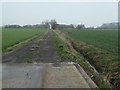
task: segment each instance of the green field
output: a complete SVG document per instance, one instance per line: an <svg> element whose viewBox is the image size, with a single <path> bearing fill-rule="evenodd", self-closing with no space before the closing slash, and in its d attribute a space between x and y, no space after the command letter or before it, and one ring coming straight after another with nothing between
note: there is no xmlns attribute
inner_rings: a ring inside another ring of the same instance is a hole
<svg viewBox="0 0 120 90"><path fill-rule="evenodd" d="M120 85L120 81L119 77L120 71L119 64L120 66L120 58L118 56L118 30L91 30L85 29L81 30L73 29L65 29L63 30L62 30L68 37L71 41L72 45L73 45L74 49L84 56L85 59L93 66L94 66L99 73L100 76L99 77L95 75L94 74L94 78L92 78L97 84L100 87L109 87L109 84L106 83L105 84L103 79L97 79L100 77L105 78L103 77L108 77L109 82L114 86L117 87ZM90 75L92 74L93 76L93 72L88 71L87 73ZM88 70L83 64L83 68L87 71ZM80 60L79 62L81 63ZM106 80L105 82L107 82Z"/></svg>
<svg viewBox="0 0 120 90"><path fill-rule="evenodd" d="M32 29L24 28L10 29L11 28L7 29L6 28L2 30L2 50L5 51L6 51L7 48L14 45L19 43L30 38L31 38L36 35L41 34L41 35L47 30L42 29L38 29L30 28Z"/></svg>
<svg viewBox="0 0 120 90"><path fill-rule="evenodd" d="M118 48L118 30L76 30L69 29L65 30L62 30L65 32L71 37L76 40L78 41L82 41L88 44L94 45L96 47L100 48L113 52L117 52Z"/></svg>

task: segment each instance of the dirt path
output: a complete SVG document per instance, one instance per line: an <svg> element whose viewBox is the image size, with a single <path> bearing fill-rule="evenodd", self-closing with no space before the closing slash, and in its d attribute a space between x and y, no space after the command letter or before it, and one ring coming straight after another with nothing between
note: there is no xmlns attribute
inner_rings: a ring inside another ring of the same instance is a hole
<svg viewBox="0 0 120 90"><path fill-rule="evenodd" d="M3 85L1 85L5 88L23 88L21 87L28 88L90 88L89 84L76 67L73 63L66 62L60 63L59 56L57 56L57 54L52 35L53 33L54 32L50 31L42 38L37 38L35 39L27 45L22 48L8 54L4 55L3 56L3 62L4 62L2 70L2 77ZM98 87L93 83L95 82L90 82L93 84L93 88L94 88ZM87 79L90 80L92 79L88 78L88 77L87 75ZM25 62L28 62L26 65ZM29 63L30 62L32 63Z"/></svg>
<svg viewBox="0 0 120 90"><path fill-rule="evenodd" d="M53 41L52 34L52 32L50 31L42 38L38 38L34 40L27 45L19 49L18 49L15 51L5 55L3 55L2 60L3 63L26 63L24 62L32 63L30 62L41 63L39 62L43 63L41 62L46 63L54 63L58 62L56 60L60 61L56 58L58 58L55 51L56 51L55 48Z"/></svg>
<svg viewBox="0 0 120 90"><path fill-rule="evenodd" d="M56 49L54 43L52 34L53 34L51 31L49 32L48 33L45 39L44 38L44 42L41 44L40 49L39 47L36 53L35 52L33 58L32 59L36 61L38 63L59 63L59 57L57 55Z"/></svg>

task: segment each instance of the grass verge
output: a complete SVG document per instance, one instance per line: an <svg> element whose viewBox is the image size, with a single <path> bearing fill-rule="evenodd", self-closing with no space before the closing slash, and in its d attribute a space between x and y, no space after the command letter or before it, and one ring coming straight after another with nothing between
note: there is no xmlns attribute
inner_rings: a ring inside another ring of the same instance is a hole
<svg viewBox="0 0 120 90"><path fill-rule="evenodd" d="M97 71L93 68L95 67L93 67L89 64L87 60L88 58L86 59L84 55L79 53L73 53L75 52L71 50L69 45L68 44L67 45L65 41L60 38L61 36L62 38L65 36L61 35L61 31L60 33L58 32L57 32L58 34L55 33L54 36L55 43L57 48L58 53L61 58L62 61L71 61L77 63L81 66L83 67L83 68L86 72L98 86L100 89L111 89L111 87L109 83L105 77L104 74L97 73ZM87 53L86 51L85 53L92 55L92 54L96 54L96 52L94 52L94 49L90 47L91 48L85 47L89 50L88 51L91 49L91 52ZM76 44L75 46L75 43L72 42L70 41L72 44L72 46L74 43L74 45L73 47L75 48ZM76 47L77 49L78 51L78 47ZM96 58L98 57L93 57ZM79 46L78 44L77 46ZM84 44L83 46L85 46ZM80 46L79 48L81 48Z"/></svg>

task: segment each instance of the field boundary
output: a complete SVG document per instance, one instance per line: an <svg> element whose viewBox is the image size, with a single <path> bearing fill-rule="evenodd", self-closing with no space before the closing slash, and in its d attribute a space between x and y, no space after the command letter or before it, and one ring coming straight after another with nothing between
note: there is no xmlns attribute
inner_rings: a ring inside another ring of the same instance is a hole
<svg viewBox="0 0 120 90"><path fill-rule="evenodd" d="M75 60L73 61L76 68L82 75L83 77L91 88L98 88L98 87L87 74L84 70L85 69L82 69L81 65L78 64L77 60ZM64 36L65 35L61 33L63 32L60 32L57 30L53 30L55 34L57 34L60 39L68 46L71 52L69 52L73 54L73 56L74 56L78 58L77 56L78 54L78 52L74 49L69 41L70 40L66 40L68 39ZM61 37L60 33L63 35Z"/></svg>
<svg viewBox="0 0 120 90"><path fill-rule="evenodd" d="M81 74L88 84L90 88L94 88L98 89L98 87L93 81L87 74L79 64L75 63L74 64L77 69Z"/></svg>
<svg viewBox="0 0 120 90"><path fill-rule="evenodd" d="M99 74L95 67L90 64L89 61L90 60L86 60L89 58L87 58L77 50L75 48L73 45L73 43L74 41L65 34L59 30L54 30L55 33L63 40L70 50L72 54L73 53L76 57L76 55L79 56L79 55L83 57L83 59L81 60L74 60L73 62L77 63L84 68L84 69L87 73L92 79L99 87L100 88L111 88L111 86L107 79L104 75Z"/></svg>

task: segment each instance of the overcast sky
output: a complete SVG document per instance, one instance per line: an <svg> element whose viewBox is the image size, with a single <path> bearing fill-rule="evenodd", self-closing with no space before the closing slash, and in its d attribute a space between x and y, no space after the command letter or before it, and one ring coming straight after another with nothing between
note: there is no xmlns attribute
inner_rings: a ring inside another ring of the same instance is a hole
<svg viewBox="0 0 120 90"><path fill-rule="evenodd" d="M87 26L98 26L104 23L117 22L118 20L118 3L116 2L73 2L75 3L71 2L6 2L2 3L2 20L3 25L10 24L18 24L22 25L27 24L38 24L42 22L44 20L48 19L48 20L52 19L56 19L58 23L75 24L84 24Z"/></svg>

